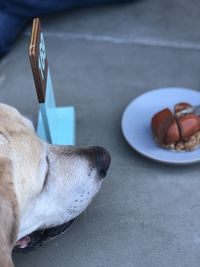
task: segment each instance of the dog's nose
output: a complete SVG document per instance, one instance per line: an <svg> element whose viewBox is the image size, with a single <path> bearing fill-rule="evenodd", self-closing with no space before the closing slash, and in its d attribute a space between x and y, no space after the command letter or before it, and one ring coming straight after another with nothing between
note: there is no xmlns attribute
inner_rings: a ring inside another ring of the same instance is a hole
<svg viewBox="0 0 200 267"><path fill-rule="evenodd" d="M105 148L101 147L93 146L94 147L89 147L87 150L89 158L92 164L96 167L99 174L101 178L103 178L107 175L106 174L111 162L111 157L109 153Z"/></svg>

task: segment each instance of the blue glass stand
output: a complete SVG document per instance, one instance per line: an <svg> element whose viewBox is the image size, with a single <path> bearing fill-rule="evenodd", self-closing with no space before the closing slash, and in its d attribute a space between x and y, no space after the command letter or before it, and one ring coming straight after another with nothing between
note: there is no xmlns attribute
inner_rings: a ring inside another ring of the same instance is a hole
<svg viewBox="0 0 200 267"><path fill-rule="evenodd" d="M40 104L40 109L38 118L38 122L37 133L40 138L52 144L65 145L75 145L75 111L74 107L56 107L54 95L51 78L50 72L48 69L47 77L46 94L45 98L45 102Z"/></svg>

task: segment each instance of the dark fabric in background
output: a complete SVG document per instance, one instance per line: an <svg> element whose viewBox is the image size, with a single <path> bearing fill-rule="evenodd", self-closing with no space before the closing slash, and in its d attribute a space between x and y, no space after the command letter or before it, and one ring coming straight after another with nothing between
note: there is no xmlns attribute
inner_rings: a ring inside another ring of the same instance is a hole
<svg viewBox="0 0 200 267"><path fill-rule="evenodd" d="M1 10L17 15L26 17L30 17L43 15L71 8L78 7L82 7L100 5L106 4L123 3L130 2L130 0L76 0L57 0L59 1L53 0L55 1L49 0L22 0L18 1L14 0L1 0L0 3Z"/></svg>
<svg viewBox="0 0 200 267"><path fill-rule="evenodd" d="M125 0L60 0L56 1L48 0L0 0L0 57L10 51L11 45L19 34L25 25L31 20L35 17L41 17L41 16L78 7L85 7L99 5L119 3L126 3L131 1Z"/></svg>

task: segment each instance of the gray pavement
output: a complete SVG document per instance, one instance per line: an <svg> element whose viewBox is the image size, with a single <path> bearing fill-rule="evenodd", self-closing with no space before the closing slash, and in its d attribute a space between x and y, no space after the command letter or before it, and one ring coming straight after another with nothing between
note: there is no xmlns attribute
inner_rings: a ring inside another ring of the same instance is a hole
<svg viewBox="0 0 200 267"><path fill-rule="evenodd" d="M77 113L77 144L82 146L93 145L104 145L112 154L112 166L98 195L87 209L74 223L64 235L49 243L42 248L24 255L20 254L13 254L16 267L53 266L68 267L105 267L109 266L124 267L200 267L200 164L182 167L164 165L146 159L131 149L122 136L120 125L123 110L132 99L142 93L155 88L170 86L181 86L199 90L200 86L200 2L196 0L151 0L153 1L142 0L128 5L82 9L43 19L43 24L49 61L54 83L58 105L74 105ZM7 103L16 107L36 124L38 107L27 53L30 36L30 28L28 28L13 50L0 64L0 90L1 102Z"/></svg>

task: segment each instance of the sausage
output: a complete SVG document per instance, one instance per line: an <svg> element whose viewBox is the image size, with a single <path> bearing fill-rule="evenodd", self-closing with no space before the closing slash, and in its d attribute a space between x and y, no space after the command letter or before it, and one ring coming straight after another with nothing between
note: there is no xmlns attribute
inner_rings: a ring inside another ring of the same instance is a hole
<svg viewBox="0 0 200 267"><path fill-rule="evenodd" d="M174 110L175 114L185 109L192 107L193 106L188 103L184 102L179 102L181 103L177 103L174 108Z"/></svg>
<svg viewBox="0 0 200 267"><path fill-rule="evenodd" d="M174 116L171 111L167 108L166 108L157 113L153 116L151 124L154 135L157 137L158 141L161 145L163 144L167 144L179 141L180 137L179 129L178 128L177 123Z"/></svg>
<svg viewBox="0 0 200 267"><path fill-rule="evenodd" d="M193 114L188 114L186 115L181 117L177 119L178 124L180 131L181 139L184 141L188 140L190 136L191 136L196 133L196 132L200 130L200 119L197 115Z"/></svg>
<svg viewBox="0 0 200 267"><path fill-rule="evenodd" d="M176 143L181 140L181 137L178 125L176 120L175 117L173 121L166 132L164 140L164 144L169 144Z"/></svg>

